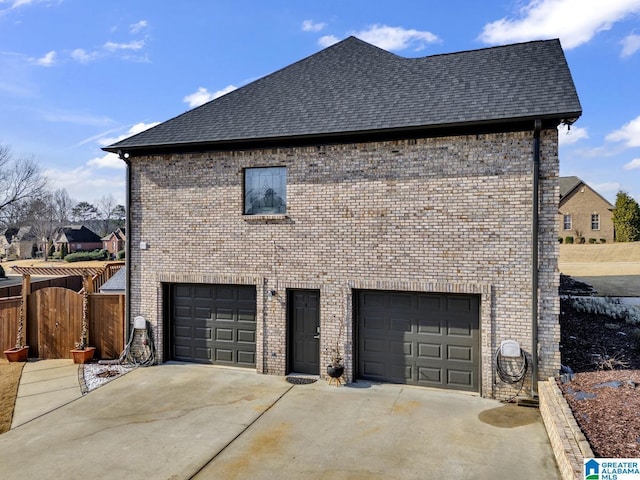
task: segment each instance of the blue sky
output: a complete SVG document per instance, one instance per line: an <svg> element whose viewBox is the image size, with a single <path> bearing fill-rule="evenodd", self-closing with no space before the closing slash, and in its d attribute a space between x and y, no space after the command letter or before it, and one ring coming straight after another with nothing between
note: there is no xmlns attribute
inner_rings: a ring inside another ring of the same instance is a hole
<svg viewBox="0 0 640 480"><path fill-rule="evenodd" d="M124 204L125 186L124 163L99 148L156 124L310 55L351 34L401 56L412 57L454 52L538 39L560 38L579 93L584 114L570 130L560 132L561 175L577 175L612 202L621 188L640 201L640 0L505 0L490 2L474 0L442 1L310 0L180 0L112 0L104 2L81 0L0 0L0 143L10 145L15 156L35 157L55 188L66 188L72 199L95 202L108 193Z"/></svg>

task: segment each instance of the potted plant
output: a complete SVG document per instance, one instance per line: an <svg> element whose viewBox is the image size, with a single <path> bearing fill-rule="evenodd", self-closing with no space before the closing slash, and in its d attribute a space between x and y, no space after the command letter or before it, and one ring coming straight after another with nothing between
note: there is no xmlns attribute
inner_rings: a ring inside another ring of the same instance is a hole
<svg viewBox="0 0 640 480"><path fill-rule="evenodd" d="M24 307L24 298L20 305L17 334L16 337L16 342L15 347L4 351L5 356L9 362L23 362L27 360L29 346L24 344L24 326L25 322Z"/></svg>
<svg viewBox="0 0 640 480"><path fill-rule="evenodd" d="M88 299L88 276L85 272L84 278L83 299L82 326L80 338L80 341L75 343L75 349L71 350L72 355L75 363L82 364L86 363L92 359L96 348L88 346Z"/></svg>

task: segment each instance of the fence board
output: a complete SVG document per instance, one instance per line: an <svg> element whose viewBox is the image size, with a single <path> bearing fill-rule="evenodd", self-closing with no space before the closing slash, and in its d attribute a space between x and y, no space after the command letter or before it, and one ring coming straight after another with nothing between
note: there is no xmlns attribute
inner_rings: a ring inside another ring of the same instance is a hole
<svg viewBox="0 0 640 480"><path fill-rule="evenodd" d="M77 292L81 291L82 285L82 276L67 276L65 277L60 277L43 280L39 280L36 278L32 277L31 282L31 293L43 288L54 287L58 287L67 288ZM0 288L0 299L8 297L19 296L22 294L22 284L15 285Z"/></svg>
<svg viewBox="0 0 640 480"><path fill-rule="evenodd" d="M16 341L18 317L20 308L21 298L17 297L18 298L12 298L0 299L0 347L3 351L14 347Z"/></svg>
<svg viewBox="0 0 640 480"><path fill-rule="evenodd" d="M114 294L91 294L89 297L89 345L96 346L96 358L111 359L118 359L125 346L124 333L124 295Z"/></svg>

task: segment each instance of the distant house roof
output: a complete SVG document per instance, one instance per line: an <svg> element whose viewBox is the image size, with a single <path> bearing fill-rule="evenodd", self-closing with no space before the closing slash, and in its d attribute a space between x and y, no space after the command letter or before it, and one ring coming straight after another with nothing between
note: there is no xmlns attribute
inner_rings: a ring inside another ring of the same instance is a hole
<svg viewBox="0 0 640 480"><path fill-rule="evenodd" d="M242 144L294 141L364 135L495 124L514 124L540 119L556 126L561 121L571 123L581 115L581 106L559 40L538 41L418 58L399 57L352 36L317 53L141 133L104 148L107 151L128 153L133 156L150 152L221 148Z"/></svg>
<svg viewBox="0 0 640 480"><path fill-rule="evenodd" d="M62 227L58 238L58 242L79 243L100 243L101 239L99 236L85 226L81 225L82 226L68 226Z"/></svg>
<svg viewBox="0 0 640 480"><path fill-rule="evenodd" d="M125 291L126 284L125 280L126 276L126 267L122 267L106 282L100 288L100 293L119 293Z"/></svg>
<svg viewBox="0 0 640 480"><path fill-rule="evenodd" d="M108 241L112 239L114 237L118 240L122 240L122 241L126 240L125 229L123 228L119 228L112 232L101 238L102 241Z"/></svg>
<svg viewBox="0 0 640 480"><path fill-rule="evenodd" d="M600 197L603 201L607 203L610 209L614 209L614 206L594 189L581 180L578 176L570 176L566 177L559 177L560 199L560 203L570 194L581 186L586 186Z"/></svg>

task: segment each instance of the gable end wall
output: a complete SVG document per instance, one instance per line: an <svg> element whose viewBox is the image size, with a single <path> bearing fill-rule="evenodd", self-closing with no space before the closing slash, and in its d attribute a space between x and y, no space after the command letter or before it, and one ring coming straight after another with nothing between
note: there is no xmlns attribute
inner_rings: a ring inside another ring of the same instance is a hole
<svg viewBox="0 0 640 480"><path fill-rule="evenodd" d="M131 318L142 314L153 326L158 346L164 345L163 284L179 282L230 283L251 284L257 286L257 371L281 376L286 373L286 290L299 287L321 290L321 365L326 365L338 335L338 319L346 319L346 334L341 338L349 379L353 379L353 290L362 288L478 294L481 301L481 395L502 398L513 392L495 376L494 353L501 340L516 339L528 353L531 349L531 273L532 131L309 147L142 157L131 161ZM558 312L557 230L558 166L556 129L541 132L539 351L539 379L556 374L560 365ZM243 215L243 169L261 166L287 166L287 218L248 218ZM278 291L277 301L266 301L268 290ZM147 250L138 249L139 242L147 242ZM159 362L167 356L160 347Z"/></svg>

